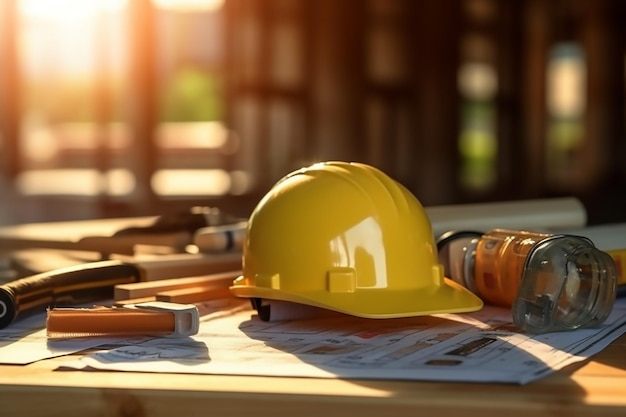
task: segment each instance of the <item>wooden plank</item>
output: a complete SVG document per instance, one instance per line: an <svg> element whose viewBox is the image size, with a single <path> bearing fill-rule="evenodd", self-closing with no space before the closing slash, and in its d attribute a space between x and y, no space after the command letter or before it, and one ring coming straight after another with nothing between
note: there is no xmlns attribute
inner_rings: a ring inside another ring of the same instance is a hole
<svg viewBox="0 0 626 417"><path fill-rule="evenodd" d="M110 258L115 260L127 261L140 268L144 277L145 281L155 281L177 277L194 277L233 271L241 270L242 264L242 254L235 252L229 252L218 254L186 254L154 255L126 257L122 256L115 256Z"/></svg>
<svg viewBox="0 0 626 417"><path fill-rule="evenodd" d="M214 286L196 286L198 287L181 288L160 292L155 297L157 301L162 301L186 304L187 303L196 303L232 296L228 287L217 288Z"/></svg>
<svg viewBox="0 0 626 417"><path fill-rule="evenodd" d="M137 304L147 302L156 301L156 296L150 296L146 297L141 297L137 298L127 299L114 300L113 306L125 306L133 304Z"/></svg>
<svg viewBox="0 0 626 417"><path fill-rule="evenodd" d="M235 278L241 274L241 271L231 271L220 273L183 278L178 278L118 285L114 289L114 301L135 299L154 296L165 291L202 286L216 288L225 288L229 286Z"/></svg>

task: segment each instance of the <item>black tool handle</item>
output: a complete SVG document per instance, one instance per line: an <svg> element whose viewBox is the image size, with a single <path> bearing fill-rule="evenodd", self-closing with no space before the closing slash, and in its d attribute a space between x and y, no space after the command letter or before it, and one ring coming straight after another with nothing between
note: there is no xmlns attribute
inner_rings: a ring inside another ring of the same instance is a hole
<svg viewBox="0 0 626 417"><path fill-rule="evenodd" d="M55 270L19 279L0 286L0 329L7 327L22 313L44 307L56 305L75 305L92 301L112 298L115 285L141 281L141 275L139 269L132 265L116 261L99 261Z"/></svg>

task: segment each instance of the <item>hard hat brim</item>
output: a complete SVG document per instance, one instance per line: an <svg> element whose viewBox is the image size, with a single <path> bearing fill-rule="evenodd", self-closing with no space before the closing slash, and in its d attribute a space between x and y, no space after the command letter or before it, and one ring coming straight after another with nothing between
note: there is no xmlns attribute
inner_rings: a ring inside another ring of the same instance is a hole
<svg viewBox="0 0 626 417"><path fill-rule="evenodd" d="M447 313L458 313L478 311L483 307L483 301L470 291L448 278L444 278L443 284L437 287L414 290L402 290L388 291L382 294L378 291L369 291L365 289L360 289L352 293L331 293L324 291L300 293L296 294L276 289L244 285L234 285L229 288L236 297L257 298L286 301L309 305L359 317L368 318L395 318Z"/></svg>

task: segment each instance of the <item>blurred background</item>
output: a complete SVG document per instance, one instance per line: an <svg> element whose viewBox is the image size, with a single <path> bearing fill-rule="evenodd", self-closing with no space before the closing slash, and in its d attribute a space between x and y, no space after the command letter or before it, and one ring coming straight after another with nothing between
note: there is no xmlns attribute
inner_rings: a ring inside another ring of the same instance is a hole
<svg viewBox="0 0 626 417"><path fill-rule="evenodd" d="M587 205L590 223L626 221L626 24L626 1L616 0L0 0L0 225L26 222L152 215L184 210L194 205L216 206L236 215L247 216L263 194L284 174L320 160L349 160L373 164L408 187L425 206L576 195Z"/></svg>

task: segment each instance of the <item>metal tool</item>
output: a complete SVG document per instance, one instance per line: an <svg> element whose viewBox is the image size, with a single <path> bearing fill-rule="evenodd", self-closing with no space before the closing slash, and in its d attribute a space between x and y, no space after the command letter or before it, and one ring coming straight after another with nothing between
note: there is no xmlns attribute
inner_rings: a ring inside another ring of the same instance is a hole
<svg viewBox="0 0 626 417"><path fill-rule="evenodd" d="M150 259L134 260L130 257L127 261L115 260L88 263L54 270L19 279L0 286L0 329L8 326L22 313L51 306L78 305L97 300L113 299L114 285L171 278L188 277L235 270L241 267L241 256L236 253L215 255L201 254L177 254L169 256L160 256Z"/></svg>
<svg viewBox="0 0 626 417"><path fill-rule="evenodd" d="M472 232L457 232L445 234L438 241L439 257L448 277L474 292L487 303L512 308L514 323L524 331L531 333L541 333L595 326L603 322L612 310L616 294L617 270L614 260L607 253L596 248L588 238L570 235L555 235L518 230L494 229L486 233Z"/></svg>

